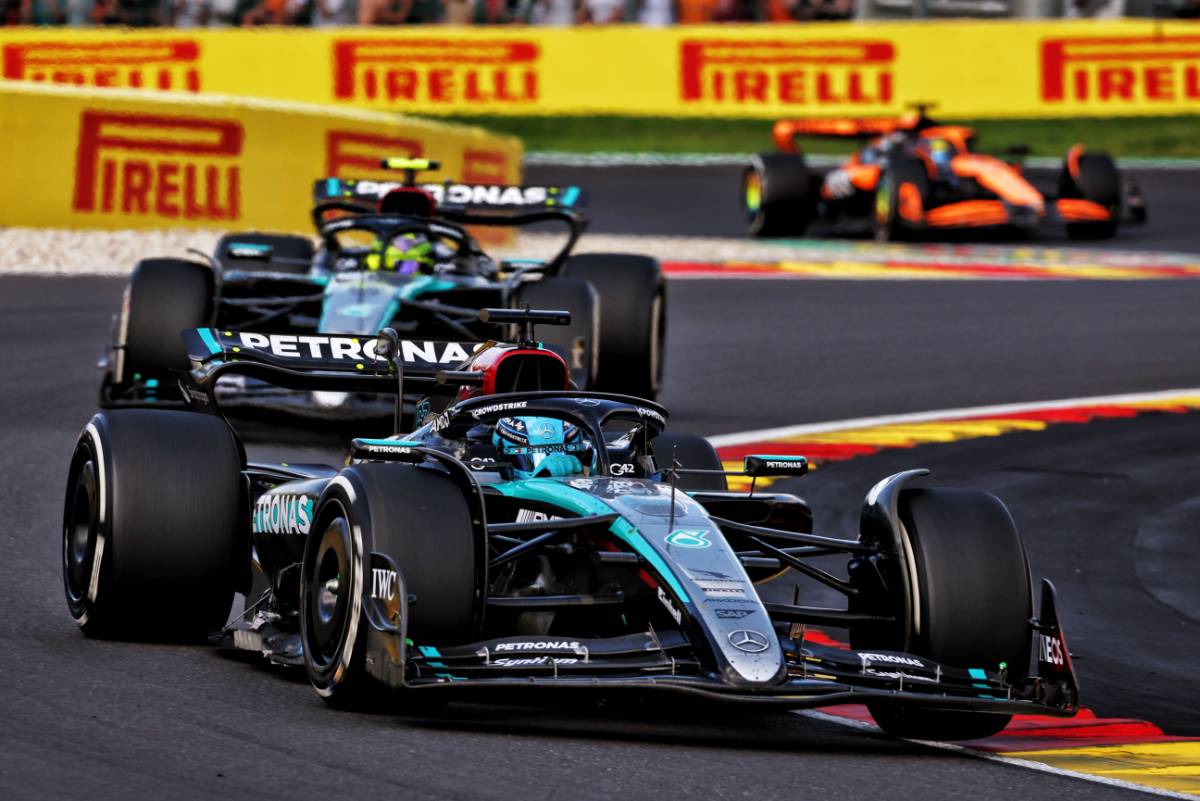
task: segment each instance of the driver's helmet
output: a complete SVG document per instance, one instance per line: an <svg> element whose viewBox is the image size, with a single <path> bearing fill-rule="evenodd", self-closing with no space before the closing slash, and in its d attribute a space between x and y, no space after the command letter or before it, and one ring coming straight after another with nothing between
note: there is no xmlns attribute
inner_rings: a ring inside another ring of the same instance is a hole
<svg viewBox="0 0 1200 801"><path fill-rule="evenodd" d="M590 446L579 427L569 422L551 417L524 416L501 418L495 425L492 441L502 460L513 465L519 478L572 476L585 473L584 464L591 465Z"/></svg>
<svg viewBox="0 0 1200 801"><path fill-rule="evenodd" d="M949 171L952 159L957 155L956 149L952 143L945 139L939 138L934 138L929 143L929 150L930 156L934 164L942 171Z"/></svg>
<svg viewBox="0 0 1200 801"><path fill-rule="evenodd" d="M375 271L382 270L406 275L418 272L424 264L428 271L436 262L435 245L420 233L408 233L392 238L385 247L382 239L378 239L371 245L371 251L365 258L365 264L368 270Z"/></svg>

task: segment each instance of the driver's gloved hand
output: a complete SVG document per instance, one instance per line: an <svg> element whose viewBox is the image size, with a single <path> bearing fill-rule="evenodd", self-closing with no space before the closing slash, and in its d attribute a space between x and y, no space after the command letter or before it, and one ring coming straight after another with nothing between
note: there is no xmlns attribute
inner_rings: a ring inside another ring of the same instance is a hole
<svg viewBox="0 0 1200 801"><path fill-rule="evenodd" d="M567 453L557 452L548 455L541 461L534 473L534 477L564 477L582 473L582 465L578 458Z"/></svg>

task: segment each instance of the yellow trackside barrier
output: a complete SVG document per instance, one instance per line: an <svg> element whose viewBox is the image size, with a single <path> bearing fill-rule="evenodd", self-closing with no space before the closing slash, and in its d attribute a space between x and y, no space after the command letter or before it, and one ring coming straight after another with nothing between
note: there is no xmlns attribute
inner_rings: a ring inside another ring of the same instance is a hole
<svg viewBox="0 0 1200 801"><path fill-rule="evenodd" d="M942 116L990 117L1171 114L1200 112L1200 23L1140 20L1060 21L962 21L674 27L605 26L581 28L384 28L152 31L0 29L0 80L240 95L338 106L421 113L703 115L770 117L782 115L889 113L917 101L935 101Z"/></svg>
<svg viewBox="0 0 1200 801"><path fill-rule="evenodd" d="M219 96L115 89L86 89L15 82L0 82L0 225L99 228L154 228L178 226L312 232L310 214L313 180L330 176L398 179L396 173L379 170L380 159L390 156L426 156L440 161L443 169L432 180L448 177L471 183L514 183L520 181L520 141L477 129L354 109L331 109L291 103Z"/></svg>

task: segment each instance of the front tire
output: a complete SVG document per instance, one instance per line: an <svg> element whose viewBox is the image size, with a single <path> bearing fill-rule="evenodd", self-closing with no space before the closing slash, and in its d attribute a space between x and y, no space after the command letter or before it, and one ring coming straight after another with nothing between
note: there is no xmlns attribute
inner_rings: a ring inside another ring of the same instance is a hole
<svg viewBox="0 0 1200 801"><path fill-rule="evenodd" d="M908 241L917 238L920 222L927 204L929 193L929 178L923 163L915 160L901 160L890 165L881 176L876 190L872 216L874 239L881 242Z"/></svg>
<svg viewBox="0 0 1200 801"><path fill-rule="evenodd" d="M1069 238L1077 240L1094 240L1111 238L1115 236L1122 213L1122 186L1120 174L1111 157L1105 152L1086 152L1078 145L1079 150L1072 149L1064 161L1059 180L1059 196L1065 198L1077 198L1091 201L1106 208L1111 214L1110 220L1093 222L1067 223L1065 227Z"/></svg>
<svg viewBox="0 0 1200 801"><path fill-rule="evenodd" d="M658 260L646 256L627 254L581 254L569 258L563 269L563 277L584 280L591 284L599 299L597 372L595 388L600 391L620 393L655 400L661 389L666 326L666 288Z"/></svg>
<svg viewBox="0 0 1200 801"><path fill-rule="evenodd" d="M306 670L312 685L331 707L360 709L383 700L396 701L367 671L366 660L372 632L362 607L371 599L369 553L376 552L391 558L403 579L400 585L410 597L406 636L420 644L442 644L469 639L474 634L476 561L474 529L462 489L444 474L410 465L365 464L349 467L329 485L317 508L313 533L306 546L301 575L301 633ZM415 699L406 697L398 706L414 709ZM420 691L414 691L418 700L430 698Z"/></svg>
<svg viewBox="0 0 1200 801"><path fill-rule="evenodd" d="M206 326L211 319L213 308L214 279L211 269L201 264L173 258L154 258L141 260L134 269L124 295L115 351L110 363L112 367L111 381L115 385L126 385L137 376L167 376L171 370L186 370L190 365L180 335L180 331Z"/></svg>
<svg viewBox="0 0 1200 801"><path fill-rule="evenodd" d="M995 496L977 490L942 488L902 490L899 499L899 514L912 558L910 576L914 596L905 629L887 632L851 630L851 643L856 650L875 648L901 650L951 667L997 670L1002 664L1018 679L1028 672L1031 645L1032 589L1025 549L1008 510ZM881 729L897 737L933 740L963 740L990 736L1004 729L1012 715L931 709L914 705L872 702L867 706ZM894 603L908 605L907 601L899 598Z"/></svg>
<svg viewBox="0 0 1200 801"><path fill-rule="evenodd" d="M219 418L187 412L156 410L121 410L98 413L80 436L70 466L64 508L62 566L68 610L86 635L99 637L193 639L221 627L227 620L235 588L249 564L241 505L241 452L227 424Z"/></svg>

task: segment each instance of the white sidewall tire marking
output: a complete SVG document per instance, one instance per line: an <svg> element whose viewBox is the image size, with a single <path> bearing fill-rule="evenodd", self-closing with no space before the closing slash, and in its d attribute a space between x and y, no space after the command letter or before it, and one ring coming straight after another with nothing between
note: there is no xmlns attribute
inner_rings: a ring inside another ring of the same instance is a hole
<svg viewBox="0 0 1200 801"><path fill-rule="evenodd" d="M97 533L86 598L88 605L96 603L99 591L99 582L106 542L103 528L107 518L107 487L104 455L98 431L94 423L89 422L85 430L92 444L97 480L97 494L99 498L99 509L97 523ZM85 608L85 612L76 620L81 627L88 622L89 610Z"/></svg>
<svg viewBox="0 0 1200 801"><path fill-rule="evenodd" d="M347 624L348 628L344 645L337 666L330 679L328 686L317 688L318 693L325 698L333 694L335 686L340 684L345 674L350 668L357 637L361 612L361 594L363 577L362 536L361 529L351 518L350 510L343 506L340 501L336 501L350 526L352 539L351 567L352 581L351 609ZM352 506L356 501L357 496L351 483L343 476L339 476L330 481L330 486L337 486L343 490Z"/></svg>

